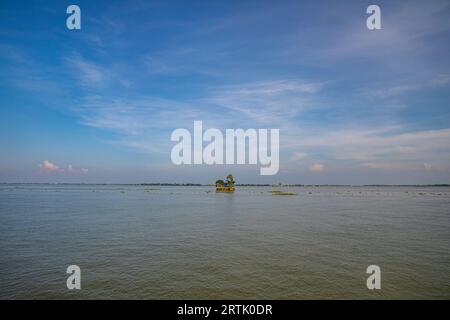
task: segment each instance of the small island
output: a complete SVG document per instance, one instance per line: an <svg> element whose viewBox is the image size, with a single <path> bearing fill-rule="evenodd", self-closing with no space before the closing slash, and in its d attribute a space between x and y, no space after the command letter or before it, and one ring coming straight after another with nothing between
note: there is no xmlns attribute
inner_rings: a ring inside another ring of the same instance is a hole
<svg viewBox="0 0 450 320"><path fill-rule="evenodd" d="M226 181L222 180L217 180L216 183L216 192L231 192L231 193L235 191L235 182L232 175L230 174L226 177Z"/></svg>

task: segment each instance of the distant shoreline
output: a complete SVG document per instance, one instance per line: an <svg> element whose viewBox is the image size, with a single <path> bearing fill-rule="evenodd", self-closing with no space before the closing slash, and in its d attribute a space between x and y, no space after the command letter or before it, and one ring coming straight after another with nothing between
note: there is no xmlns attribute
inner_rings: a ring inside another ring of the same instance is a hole
<svg viewBox="0 0 450 320"><path fill-rule="evenodd" d="M237 187L450 187L450 184L397 184L399 185L391 184L366 184L362 185L340 184L236 184ZM62 183L55 182L55 183L11 182L0 182L0 185L112 185L135 186L177 186L188 187L215 186L215 184L208 184L186 183L66 183L60 182Z"/></svg>

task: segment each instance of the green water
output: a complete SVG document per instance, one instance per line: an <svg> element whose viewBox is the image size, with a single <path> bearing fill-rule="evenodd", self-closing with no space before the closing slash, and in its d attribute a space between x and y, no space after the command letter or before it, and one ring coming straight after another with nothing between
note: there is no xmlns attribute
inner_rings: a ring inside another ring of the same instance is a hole
<svg viewBox="0 0 450 320"><path fill-rule="evenodd" d="M306 187L290 188L240 187L235 194L216 194L211 187L152 187L160 190L147 190L146 186L84 185L4 185L0 186L0 299L113 299L217 299L221 298L270 299L450 299L450 187ZM366 267L373 264L380 266L382 290L371 291L366 288ZM81 290L69 291L66 286L66 267L74 263L81 268ZM292 196L271 195L273 189L297 193Z"/></svg>

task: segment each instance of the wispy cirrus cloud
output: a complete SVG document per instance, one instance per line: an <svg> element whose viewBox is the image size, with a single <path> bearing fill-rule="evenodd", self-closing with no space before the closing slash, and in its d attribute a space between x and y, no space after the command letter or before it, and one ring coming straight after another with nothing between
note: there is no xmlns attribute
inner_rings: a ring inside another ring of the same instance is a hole
<svg viewBox="0 0 450 320"><path fill-rule="evenodd" d="M78 54L73 54L65 59L65 64L72 70L71 74L73 74L78 81L80 85L86 89L98 89L118 86L127 88L131 86L132 82L114 69L115 65L107 65L105 66L87 59Z"/></svg>
<svg viewBox="0 0 450 320"><path fill-rule="evenodd" d="M323 83L308 82L291 80L277 80L275 81L264 81L252 83L219 87L212 90L210 96L200 100L205 102L237 113L249 120L259 125L266 125L279 126L284 124L300 114L306 108L311 105L310 99L321 90L324 85Z"/></svg>
<svg viewBox="0 0 450 320"><path fill-rule="evenodd" d="M237 117L241 127L257 127L263 125L281 125L285 130L281 142L281 150L292 151L290 159L294 161L307 162L324 159L343 161L355 161L364 167L371 169L397 168L406 162L413 162L422 167L424 162L433 163L436 157L450 157L450 129L409 131L401 125L386 126L378 128L359 128L321 131L317 126L314 130L314 135L295 121L306 110L317 107L315 98L323 90L324 84L299 81L280 80L228 86L216 87L209 91L209 96L182 102L146 96L129 99L112 98L101 96L87 96L76 110L81 122L87 126L119 133L120 137L109 143L127 146L149 154L157 152L162 153L170 149L167 137L169 131L179 127L190 127L194 120L203 120L206 125L220 128L235 127ZM321 163L313 163L310 168L312 172L323 172L325 164Z"/></svg>
<svg viewBox="0 0 450 320"><path fill-rule="evenodd" d="M194 120L202 120L206 126L221 128L232 128L236 126L236 119L240 120L240 126L251 128L269 124L273 127L285 124L302 111L305 104L306 97L316 94L321 88L323 84L284 80L263 82L229 86L221 86L212 88L207 96L181 102L174 100L148 96L137 96L125 98L100 95L85 96L77 105L73 107L73 111L79 118L81 123L87 126L116 133L121 135L110 143L126 145L148 153L163 149L169 142L167 138L168 132L176 128L192 126Z"/></svg>
<svg viewBox="0 0 450 320"><path fill-rule="evenodd" d="M441 88L450 86L450 74L440 74L428 80L429 81L416 82L418 81L404 80L403 84L391 86L387 86L385 85L378 89L372 90L367 93L383 99L395 97L421 90Z"/></svg>
<svg viewBox="0 0 450 320"><path fill-rule="evenodd" d="M86 87L91 87L100 86L104 85L107 78L107 70L99 66L98 64L90 62L78 55L75 55L66 59L67 64L73 69L77 76L81 84Z"/></svg>
<svg viewBox="0 0 450 320"><path fill-rule="evenodd" d="M326 159L340 163L353 162L370 169L381 169L392 170L402 167L412 169L423 169L423 164L427 163L441 170L450 171L450 166L446 161L450 156L450 129L428 130L406 132L400 127L387 127L376 129L357 129L318 133L313 136L303 133L303 138L299 139L300 133L290 141L286 141L285 148L295 150L294 154L307 151L309 159Z"/></svg>

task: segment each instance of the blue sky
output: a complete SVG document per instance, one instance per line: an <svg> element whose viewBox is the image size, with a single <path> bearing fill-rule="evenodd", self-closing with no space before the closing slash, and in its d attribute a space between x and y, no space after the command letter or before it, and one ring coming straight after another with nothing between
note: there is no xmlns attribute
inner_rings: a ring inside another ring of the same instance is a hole
<svg viewBox="0 0 450 320"><path fill-rule="evenodd" d="M400 184L450 183L450 1L97 1L3 1L0 10L0 182L191 182L208 183L232 171L239 182L259 183ZM226 128L280 128L280 172L275 176L259 176L259 166L173 166L170 160L171 147L170 134L176 128L192 128L194 120L202 120L205 127ZM366 7L371 4L379 4L382 14L382 30L370 31L366 28ZM66 28L66 7L71 4L80 5L82 30L71 31Z"/></svg>

